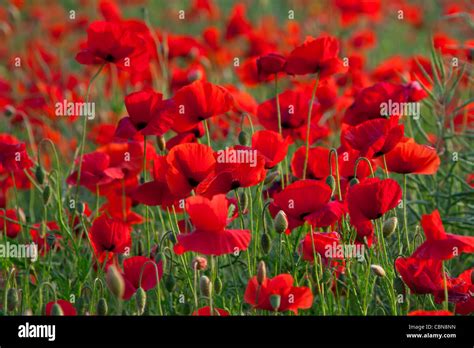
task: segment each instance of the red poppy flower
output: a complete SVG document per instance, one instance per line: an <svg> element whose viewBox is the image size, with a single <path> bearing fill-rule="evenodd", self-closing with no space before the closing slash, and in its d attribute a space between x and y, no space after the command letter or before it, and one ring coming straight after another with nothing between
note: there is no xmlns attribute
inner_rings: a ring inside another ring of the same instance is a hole
<svg viewBox="0 0 474 348"><path fill-rule="evenodd" d="M131 229L128 224L118 219L108 217L105 214L95 219L89 232L90 238L96 254L103 254L107 252L114 253L124 253L131 245Z"/></svg>
<svg viewBox="0 0 474 348"><path fill-rule="evenodd" d="M330 174L329 161L329 156L330 150L326 148L317 146L309 149L308 156L308 164L306 174L306 178L311 179L321 180L326 178ZM291 167L293 175L298 178L303 178L303 172L306 153L306 147L301 145L295 152L292 159L291 163ZM333 174L335 174L335 165L333 165Z"/></svg>
<svg viewBox="0 0 474 348"><path fill-rule="evenodd" d="M348 25L352 23L362 16L369 16L369 18L376 19L380 12L382 8L380 0L363 0L355 2L350 0L334 0L335 5L341 12L341 19L344 26Z"/></svg>
<svg viewBox="0 0 474 348"><path fill-rule="evenodd" d="M312 307L313 301L313 296L310 289L304 286L300 287L293 287L294 280L290 274L281 274L273 278L266 278L260 286L256 276L250 279L244 295L244 300L258 309L273 311L275 310L272 306L270 299L271 296L280 296L280 305L278 308L278 312L291 311L297 314L299 309L308 309Z"/></svg>
<svg viewBox="0 0 474 348"><path fill-rule="evenodd" d="M246 17L246 8L244 4L236 4L232 10L226 27L225 38L226 40L230 40L239 36L244 35L250 32L252 28L249 22Z"/></svg>
<svg viewBox="0 0 474 348"><path fill-rule="evenodd" d="M251 236L250 231L246 230L229 230L225 229L227 224L228 206L228 201L225 195L217 195L210 199L200 196L195 196L191 197L186 200L186 210L195 229L190 233L183 233L178 235L178 242L183 251L192 251L207 255L217 255L228 254L242 251L247 249L250 242Z"/></svg>
<svg viewBox="0 0 474 348"><path fill-rule="evenodd" d="M434 210L431 214L426 214L422 216L421 223L423 229L427 240L416 249L412 256L420 258L427 258L441 260L447 260L460 255L462 253L474 253L474 237L458 235L446 233L438 210Z"/></svg>
<svg viewBox="0 0 474 348"><path fill-rule="evenodd" d="M120 132L120 128L127 127L127 124L131 123L135 129L143 135L162 135L169 130L173 122L166 110L170 103L162 100L162 94L155 92L149 88L141 91L132 93L125 97L125 103L129 116L121 119L119 123L117 132Z"/></svg>
<svg viewBox="0 0 474 348"><path fill-rule="evenodd" d="M161 279L163 272L163 267L162 262L157 263L152 259L142 256L133 256L125 259L123 263L123 276L125 283L125 291L123 297L124 301L130 299L140 286L146 291L154 288L159 280ZM158 281L157 279L157 270L158 271Z"/></svg>
<svg viewBox="0 0 474 348"><path fill-rule="evenodd" d="M135 70L142 70L148 66L149 56L145 40L128 26L121 22L96 21L90 24L87 30L87 43L83 49L76 55L76 59L79 63L87 65L94 65L108 63L113 63L123 69L133 68Z"/></svg>
<svg viewBox="0 0 474 348"><path fill-rule="evenodd" d="M226 113L233 107L233 97L225 88L202 80L198 80L178 90L173 98L174 105L170 111L174 116L173 130L177 132L183 132L192 129L202 121L214 116Z"/></svg>
<svg viewBox="0 0 474 348"><path fill-rule="evenodd" d="M265 161L264 157L256 150L245 146L236 145L214 153L216 160L216 165L214 171L210 173L208 177L199 184L196 191L199 194L207 197L211 197L218 194L222 194L238 188L252 187L262 182L266 178Z"/></svg>
<svg viewBox="0 0 474 348"><path fill-rule="evenodd" d="M261 79L265 79L276 74L283 72L285 67L286 62L286 58L280 54L274 53L269 53L269 54L261 56L256 60L258 74Z"/></svg>
<svg viewBox="0 0 474 348"><path fill-rule="evenodd" d="M25 143L21 143L14 137L3 133L0 137L0 171L12 172L21 171L28 168L32 167L33 163L27 153Z"/></svg>
<svg viewBox="0 0 474 348"><path fill-rule="evenodd" d="M432 310L428 311L422 310L416 310L409 313L408 312L408 316L451 316L455 315L450 311L444 310Z"/></svg>
<svg viewBox="0 0 474 348"><path fill-rule="evenodd" d="M55 221L46 222L46 226L40 223L34 224L30 230L30 234L32 242L36 244L41 255L43 255L47 252L51 250L55 251L60 248L60 242L62 238L61 234L59 233L60 229L58 225ZM47 239L48 235L53 236L54 238L52 243Z"/></svg>
<svg viewBox="0 0 474 348"><path fill-rule="evenodd" d="M281 123L283 136L291 136L292 140L299 139L306 139L306 128L309 109L309 104L308 100L312 98L307 91L302 89L297 91L287 90L279 95L279 99L281 115ZM278 113L276 99L275 97L262 103L258 106L257 113L258 120L266 129L278 132ZM319 108L319 104L315 103L312 109L311 117L310 144L319 139L325 137L329 131L326 125L319 125L321 115Z"/></svg>
<svg viewBox="0 0 474 348"><path fill-rule="evenodd" d="M283 138L279 133L267 130L256 131L252 136L252 147L258 150L261 155L265 157L265 168L269 169L275 166L284 159L287 153L290 142L290 137Z"/></svg>
<svg viewBox="0 0 474 348"><path fill-rule="evenodd" d="M402 279L414 294L427 294L429 293L436 294L444 291L444 285L441 261L437 260L421 259L414 257L410 257L406 258L398 258L395 262L395 266Z"/></svg>
<svg viewBox="0 0 474 348"><path fill-rule="evenodd" d="M331 197L331 190L326 183L313 180L300 180L285 187L285 189L279 192L274 195L272 204L269 207L271 213L274 217L281 209L286 213L288 219L290 232L294 228L304 224L306 217L315 212L323 208L329 201Z"/></svg>
<svg viewBox="0 0 474 348"><path fill-rule="evenodd" d="M167 161L168 167L166 173L166 180L172 193L178 197L184 197L199 185L214 169L216 163L213 151L209 146L202 144L192 143L182 144L176 146L171 149L167 156Z"/></svg>
<svg viewBox="0 0 474 348"><path fill-rule="evenodd" d="M81 173L79 183L89 189L90 191L95 192L98 185L104 185L110 183L114 180L124 178L123 170L119 168L110 166L110 157L108 154L101 152L94 152L84 155L81 167ZM67 178L66 182L70 185L76 185L78 177L78 171L75 171ZM79 157L76 161L80 161Z"/></svg>
<svg viewBox="0 0 474 348"><path fill-rule="evenodd" d="M437 172L441 160L437 154L436 149L430 146L422 145L417 144L412 138L405 138L400 141L391 151L386 154L385 159L387 165L387 169L391 172L403 174L418 174L431 175ZM378 157L378 164L383 167L384 165L382 160Z"/></svg>
<svg viewBox="0 0 474 348"><path fill-rule="evenodd" d="M17 209L9 209L5 211L0 209L0 231L6 234L10 238L16 238L21 231L21 225L17 223L9 221L3 218L5 216L10 219L16 221L23 220L25 219L23 211L19 208L20 218L17 217Z"/></svg>
<svg viewBox="0 0 474 348"><path fill-rule="evenodd" d="M51 316L52 314L52 309L54 304L57 303L61 308L63 312L64 316L76 316L77 314L76 310L73 304L66 300L58 299L57 301L53 301L46 304L45 311L46 316Z"/></svg>
<svg viewBox="0 0 474 348"><path fill-rule="evenodd" d="M314 262L315 258L315 254L319 254L324 265L335 268L338 273L344 272L344 259L345 255L337 255L337 249L340 244L340 235L336 232L329 232L327 233L308 233L301 243L301 253L304 260Z"/></svg>
<svg viewBox="0 0 474 348"><path fill-rule="evenodd" d="M334 225L341 220L342 216L347 212L347 208L344 203L336 200L327 203L320 209L306 216L304 219L314 227L326 227Z"/></svg>
<svg viewBox="0 0 474 348"><path fill-rule="evenodd" d="M398 183L392 179L366 178L359 183L352 186L348 189L347 199L349 212L351 219L358 220L360 217L368 220L374 220L380 218L387 212L397 206L402 196L402 191Z"/></svg>
<svg viewBox="0 0 474 348"><path fill-rule="evenodd" d="M403 137L404 131L404 125L398 125L398 117L392 117L389 119L385 119L379 118L366 121L356 126L350 126L341 133L341 140L354 149L361 152L361 156L365 156L369 158L373 158L384 155L393 149Z"/></svg>
<svg viewBox="0 0 474 348"><path fill-rule="evenodd" d="M201 308L200 308L196 311L194 311L192 315L195 316L229 316L230 314L229 312L223 309L217 308L213 308L214 312L214 313L211 314L211 308L210 306L206 306Z"/></svg>
<svg viewBox="0 0 474 348"><path fill-rule="evenodd" d="M285 68L287 73L291 75L301 75L317 73L320 79L325 78L335 73L343 71L342 61L338 58L339 50L339 43L336 38L328 36L324 36L316 39L308 38L302 45L297 47L289 54Z"/></svg>
<svg viewBox="0 0 474 348"><path fill-rule="evenodd" d="M474 296L471 296L474 292L473 276L474 268L470 268L462 273L459 277L454 280L455 283L457 283L458 287L461 286L463 291L470 296L467 296L456 303L456 313L463 315L468 315L474 312Z"/></svg>

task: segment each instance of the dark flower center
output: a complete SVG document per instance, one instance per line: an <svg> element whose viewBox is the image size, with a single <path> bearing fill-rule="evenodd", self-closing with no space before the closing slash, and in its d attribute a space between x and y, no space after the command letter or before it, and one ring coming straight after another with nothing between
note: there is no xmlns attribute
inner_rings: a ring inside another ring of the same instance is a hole
<svg viewBox="0 0 474 348"><path fill-rule="evenodd" d="M105 60L109 62L112 62L116 59L110 54L108 54L105 58Z"/></svg>
<svg viewBox="0 0 474 348"><path fill-rule="evenodd" d="M196 187L199 183L199 181L198 181L193 178L188 178L188 184L193 187Z"/></svg>
<svg viewBox="0 0 474 348"><path fill-rule="evenodd" d="M145 122L140 122L136 124L136 128L137 130L141 130L145 128L147 125L147 123Z"/></svg>

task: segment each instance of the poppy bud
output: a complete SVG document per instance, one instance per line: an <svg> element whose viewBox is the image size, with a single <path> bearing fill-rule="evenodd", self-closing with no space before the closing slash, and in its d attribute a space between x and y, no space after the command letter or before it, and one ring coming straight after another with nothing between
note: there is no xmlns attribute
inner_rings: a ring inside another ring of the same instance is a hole
<svg viewBox="0 0 474 348"><path fill-rule="evenodd" d="M286 213L282 210L280 210L277 214L274 219L274 227L277 233L281 234L285 232L288 227L288 221Z"/></svg>
<svg viewBox="0 0 474 348"><path fill-rule="evenodd" d="M269 235L267 234L269 233L263 233L260 241L263 253L266 255L270 252L271 248L271 240Z"/></svg>
<svg viewBox="0 0 474 348"><path fill-rule="evenodd" d="M60 305L56 302L55 302L52 307L51 311L51 315L54 316L64 316L64 313Z"/></svg>
<svg viewBox="0 0 474 348"><path fill-rule="evenodd" d="M266 266L264 260L260 261L258 265L257 276L257 280L259 285L262 285L264 281L266 278Z"/></svg>
<svg viewBox="0 0 474 348"><path fill-rule="evenodd" d="M278 171L272 171L274 172L269 172L266 177L264 181L264 185L268 185L273 183L275 181L279 174Z"/></svg>
<svg viewBox="0 0 474 348"><path fill-rule="evenodd" d="M355 177L351 179L349 183L351 187L352 186L360 183L359 179L358 179Z"/></svg>
<svg viewBox="0 0 474 348"><path fill-rule="evenodd" d="M188 75L188 80L190 83L203 78L203 74L201 70L195 69L191 70Z"/></svg>
<svg viewBox="0 0 474 348"><path fill-rule="evenodd" d="M243 191L239 196L239 202L241 211L243 212L247 210L249 201L248 198L248 197L245 191Z"/></svg>
<svg viewBox="0 0 474 348"><path fill-rule="evenodd" d="M76 309L77 313L81 314L83 310L85 302L84 297L83 299L80 295L76 300L74 304Z"/></svg>
<svg viewBox="0 0 474 348"><path fill-rule="evenodd" d="M276 311L278 311L279 308L281 303L281 296L277 294L272 294L270 297L270 302L272 306L272 308Z"/></svg>
<svg viewBox="0 0 474 348"><path fill-rule="evenodd" d="M246 146L249 142L249 137L246 131L241 131L238 136L238 140L240 145Z"/></svg>
<svg viewBox="0 0 474 348"><path fill-rule="evenodd" d="M107 315L108 310L108 306L106 301L105 298L101 297L98 302L97 305L97 314L101 316L103 316Z"/></svg>
<svg viewBox="0 0 474 348"><path fill-rule="evenodd" d="M192 261L192 269L201 270L201 271L207 269L207 259L203 257L199 256L196 256Z"/></svg>
<svg viewBox="0 0 474 348"><path fill-rule="evenodd" d="M85 204L83 202L79 202L79 204L77 206L77 212L81 215L83 215L85 210Z"/></svg>
<svg viewBox="0 0 474 348"><path fill-rule="evenodd" d="M49 247L53 247L55 243L56 239L56 236L52 233L48 233L46 237L46 241L49 246Z"/></svg>
<svg viewBox="0 0 474 348"><path fill-rule="evenodd" d="M115 297L119 298L120 300L123 296L125 291L125 283L123 277L119 271L118 270L116 266L113 265L108 268L106 276L106 283L109 289Z"/></svg>
<svg viewBox="0 0 474 348"><path fill-rule="evenodd" d="M41 186L44 182L44 178L45 178L44 172L41 166L37 166L35 171L35 175L36 179Z"/></svg>
<svg viewBox="0 0 474 348"><path fill-rule="evenodd" d="M165 288L170 292L171 292L175 289L176 283L176 281L173 275L174 274L169 274L165 281Z"/></svg>
<svg viewBox="0 0 474 348"><path fill-rule="evenodd" d="M391 217L384 222L382 231L384 236L387 237L388 237L393 234L398 225L398 221L397 217Z"/></svg>
<svg viewBox="0 0 474 348"><path fill-rule="evenodd" d="M393 284L394 290L395 290L397 294L403 294L403 296L406 292L405 284L404 284L403 280L399 277L395 277Z"/></svg>
<svg viewBox="0 0 474 348"><path fill-rule="evenodd" d="M24 310L22 314L24 316L32 316L33 314L32 310L29 308L28 308Z"/></svg>
<svg viewBox="0 0 474 348"><path fill-rule="evenodd" d="M471 285L474 284L474 271L472 271L471 274Z"/></svg>
<svg viewBox="0 0 474 348"><path fill-rule="evenodd" d="M380 265L374 265L376 264L370 266L370 267L373 273L379 277L384 277L386 276L386 272L385 271Z"/></svg>
<svg viewBox="0 0 474 348"><path fill-rule="evenodd" d="M146 306L147 296L145 290L141 287L140 286L137 290L135 295L136 299L136 303L137 309L139 314L142 315L144 311Z"/></svg>
<svg viewBox="0 0 474 348"><path fill-rule="evenodd" d="M172 244L176 244L177 240L177 239L173 232L170 231L170 233L168 233L168 238L171 242Z"/></svg>
<svg viewBox="0 0 474 348"><path fill-rule="evenodd" d="M166 142L165 138L161 135L162 136L157 136L157 144L160 151L162 151L162 152L166 150Z"/></svg>
<svg viewBox="0 0 474 348"><path fill-rule="evenodd" d="M326 183L327 183L331 190L331 197L334 193L336 188L336 181L333 175L329 175L326 179Z"/></svg>
<svg viewBox="0 0 474 348"><path fill-rule="evenodd" d="M13 311L17 308L19 301L19 296L18 292L16 288L9 288L7 294L7 307L8 311Z"/></svg>
<svg viewBox="0 0 474 348"><path fill-rule="evenodd" d="M216 294L220 294L222 290L223 286L223 285L222 281L220 277L217 277L215 281L214 289L216 293Z"/></svg>
<svg viewBox="0 0 474 348"><path fill-rule="evenodd" d="M212 285L208 277L204 275L200 277L200 289L202 296L206 297L210 297L212 290Z"/></svg>
<svg viewBox="0 0 474 348"><path fill-rule="evenodd" d="M51 196L51 189L49 185L48 185L44 188L43 193L43 201L44 205L47 205L49 203Z"/></svg>
<svg viewBox="0 0 474 348"><path fill-rule="evenodd" d="M161 252L157 252L154 258L156 263L158 264L163 261L163 267L164 265L165 258L164 260L163 255Z"/></svg>

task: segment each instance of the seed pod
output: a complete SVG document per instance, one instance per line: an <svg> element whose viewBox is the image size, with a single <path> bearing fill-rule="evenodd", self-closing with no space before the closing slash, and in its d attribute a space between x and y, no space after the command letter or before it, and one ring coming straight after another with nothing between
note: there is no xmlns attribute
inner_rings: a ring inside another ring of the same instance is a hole
<svg viewBox="0 0 474 348"><path fill-rule="evenodd" d="M123 296L125 291L125 283L123 277L119 271L118 270L116 266L113 265L108 268L106 276L106 282L107 286L113 295L117 298L122 299Z"/></svg>
<svg viewBox="0 0 474 348"><path fill-rule="evenodd" d="M271 239L268 233L263 233L260 241L263 253L266 255L270 252L271 248Z"/></svg>
<svg viewBox="0 0 474 348"><path fill-rule="evenodd" d="M238 136L239 144L245 146L249 143L249 138L248 134L244 131L241 131Z"/></svg>
<svg viewBox="0 0 474 348"><path fill-rule="evenodd" d="M257 274L257 280L259 285L262 285L266 278L267 271L266 270L266 265L264 261L262 260L261 260L258 265Z"/></svg>
<svg viewBox="0 0 474 348"><path fill-rule="evenodd" d="M139 287L135 295L136 297L136 304L139 315L141 315L144 313L146 305L147 297L145 290L141 287Z"/></svg>
<svg viewBox="0 0 474 348"><path fill-rule="evenodd" d="M393 284L395 290L397 294L403 294L403 296L406 292L406 288L405 285L403 281L400 277L395 277Z"/></svg>
<svg viewBox="0 0 474 348"><path fill-rule="evenodd" d="M222 281L220 277L218 277L215 279L215 283L214 288L216 294L220 294L223 288L223 285Z"/></svg>
<svg viewBox="0 0 474 348"><path fill-rule="evenodd" d="M288 227L288 219L286 213L282 210L280 210L277 214L274 219L274 227L277 233L281 234L285 232Z"/></svg>
<svg viewBox="0 0 474 348"><path fill-rule="evenodd" d="M200 279L200 284L199 282L201 294L204 297L210 297L210 296L212 292L212 285L209 278L207 276L203 275Z"/></svg>
<svg viewBox="0 0 474 348"><path fill-rule="evenodd" d="M331 190L331 197L334 193L336 188L336 181L334 176L333 175L329 175L326 179L326 183L327 183Z"/></svg>
<svg viewBox="0 0 474 348"><path fill-rule="evenodd" d="M40 185L43 185L45 177L44 171L43 170L41 166L40 165L36 167L35 174L36 179Z"/></svg>
<svg viewBox="0 0 474 348"><path fill-rule="evenodd" d="M165 287L169 292L173 292L175 288L176 284L176 281L173 275L174 274L169 274L168 278L167 276L165 282Z"/></svg>
<svg viewBox="0 0 474 348"><path fill-rule="evenodd" d="M376 264L370 266L370 267L373 273L379 277L384 277L386 276L386 272L385 271L380 265L374 265Z"/></svg>
<svg viewBox="0 0 474 348"><path fill-rule="evenodd" d="M18 290L15 288L9 288L7 294L7 310L10 311L14 311L17 307L19 303L19 297Z"/></svg>
<svg viewBox="0 0 474 348"><path fill-rule="evenodd" d="M248 196L244 190L239 196L239 202L241 211L243 212L247 210L249 201L248 198Z"/></svg>
<svg viewBox="0 0 474 348"><path fill-rule="evenodd" d="M384 222L382 231L384 236L387 237L388 237L394 233L397 227L398 223L398 221L397 217L391 217Z"/></svg>
<svg viewBox="0 0 474 348"><path fill-rule="evenodd" d="M162 136L157 136L157 144L160 151L162 152L166 150L166 141L164 137L164 136L160 135Z"/></svg>
<svg viewBox="0 0 474 348"><path fill-rule="evenodd" d="M273 183L277 177L278 177L279 173L278 171L272 171L274 172L269 172L266 177L264 181L264 185L268 185Z"/></svg>
<svg viewBox="0 0 474 348"><path fill-rule="evenodd" d="M349 183L350 186L352 186L360 183L359 179L358 179L355 177L351 179Z"/></svg>
<svg viewBox="0 0 474 348"><path fill-rule="evenodd" d="M97 314L101 316L103 316L107 315L108 310L108 306L105 298L101 297L98 302L97 305Z"/></svg>
<svg viewBox="0 0 474 348"><path fill-rule="evenodd" d="M281 300L281 296L277 294L274 294L270 296L270 302L272 306L272 307L276 312L280 308Z"/></svg>
<svg viewBox="0 0 474 348"><path fill-rule="evenodd" d="M56 302L55 302L52 307L51 311L51 315L54 316L64 316L64 313L60 305Z"/></svg>
<svg viewBox="0 0 474 348"><path fill-rule="evenodd" d="M48 205L49 202L51 197L51 189L49 185L46 185L43 191L43 201L44 205Z"/></svg>

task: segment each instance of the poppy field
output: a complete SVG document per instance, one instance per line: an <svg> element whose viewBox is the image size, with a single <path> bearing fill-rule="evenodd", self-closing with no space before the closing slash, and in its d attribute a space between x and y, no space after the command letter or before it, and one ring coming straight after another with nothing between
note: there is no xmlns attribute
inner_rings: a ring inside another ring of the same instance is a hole
<svg viewBox="0 0 474 348"><path fill-rule="evenodd" d="M471 1L373 0L156 0L83 0L45 1L1 0L0 26L0 315L129 316L354 316L471 315L474 311L474 96L474 6Z"/></svg>

